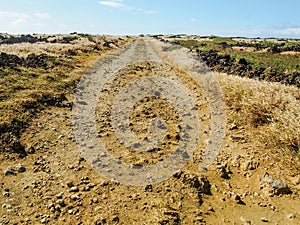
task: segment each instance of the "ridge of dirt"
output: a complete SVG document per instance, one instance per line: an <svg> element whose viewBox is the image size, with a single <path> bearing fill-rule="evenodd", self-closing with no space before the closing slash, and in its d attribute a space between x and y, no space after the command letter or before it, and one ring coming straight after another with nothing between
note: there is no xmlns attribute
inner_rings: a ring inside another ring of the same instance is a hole
<svg viewBox="0 0 300 225"><path fill-rule="evenodd" d="M207 100L202 90L184 69L173 63L171 59L176 54L176 50L171 50L167 59L168 51L164 51L160 44L144 39L140 39L129 46L109 52L98 61L87 73L94 74L104 72L99 70L104 63L123 54L119 61L122 65L110 65L115 76L106 83L105 90L101 92L97 104L97 128L102 140L110 146L112 154L128 163L135 163L143 165L151 164L164 159L172 150L172 146L176 144L176 137L178 119L172 106L159 98L148 98L136 105L131 115L133 130L143 139L147 134L147 115L159 114L170 123L170 140L164 140L170 147L166 153L162 147L144 155L128 151L118 143L109 124L111 102L121 87L137 78L156 75L168 77L182 83L195 99L203 126L199 145L189 163L169 179L157 184L152 184L141 187L127 186L104 178L96 172L80 153L73 133L72 112L69 108L52 107L42 112L39 117L35 118L20 139L30 154L22 160L13 154L0 154L0 161L0 191L0 224L151 224L300 224L299 190L300 174L294 171L293 177L288 168L281 168L280 162L273 161L268 151L261 151L259 142L248 142L247 132L242 128L231 125L227 126L226 135L218 156L206 171L199 171L199 164L202 160L204 147L211 131L211 118ZM173 114L168 118L168 111ZM157 109L158 104L162 109Z"/></svg>

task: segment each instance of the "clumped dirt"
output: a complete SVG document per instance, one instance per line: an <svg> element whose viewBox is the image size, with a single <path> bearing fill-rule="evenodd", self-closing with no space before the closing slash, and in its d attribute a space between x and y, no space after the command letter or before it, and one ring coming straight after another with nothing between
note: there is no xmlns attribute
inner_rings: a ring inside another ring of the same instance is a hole
<svg viewBox="0 0 300 225"><path fill-rule="evenodd" d="M67 107L52 107L42 111L21 136L21 143L26 147L27 157L21 158L14 154L0 154L0 192L0 224L140 224L300 224L299 190L300 180L299 172L284 167L281 162L274 161L269 152L261 151L255 142L249 143L244 128L228 124L224 141L218 156L206 171L199 171L199 165L203 151L210 134L210 111L206 99L201 90L186 73L169 62L162 62L143 60L129 65L118 71L114 79L106 85L105 89L101 92L97 107L97 127L101 140L110 146L110 153L125 163L152 164L164 159L171 152L177 141L179 117L172 105L160 98L150 97L137 103L131 115L132 130L141 138L147 138L148 119L158 115L166 120L169 135L159 148L145 154L138 154L125 148L117 141L110 124L110 110L112 100L121 88L136 78L157 75L168 77L184 84L196 100L203 128L198 148L188 164L166 181L156 184L150 184L142 187L128 186L108 180L96 172L85 160L80 153L73 134L71 109ZM132 57L153 50L147 40L139 40L140 43L133 53ZM128 47L114 51L125 52ZM108 59L101 56L99 61ZM66 98L72 99L73 95Z"/></svg>

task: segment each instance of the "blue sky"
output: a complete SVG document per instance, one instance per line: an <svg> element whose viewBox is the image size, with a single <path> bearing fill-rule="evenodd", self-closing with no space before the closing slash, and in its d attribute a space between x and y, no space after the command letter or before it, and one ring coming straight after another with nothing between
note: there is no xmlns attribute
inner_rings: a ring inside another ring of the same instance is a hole
<svg viewBox="0 0 300 225"><path fill-rule="evenodd" d="M181 33L203 35L241 36L252 37L285 37L300 38L300 0L287 0L283 1L271 0L249 0L245 1L239 0L7 0L1 2L0 11L0 32L5 33L62 33L79 32L99 34L130 34L175 34Z"/></svg>

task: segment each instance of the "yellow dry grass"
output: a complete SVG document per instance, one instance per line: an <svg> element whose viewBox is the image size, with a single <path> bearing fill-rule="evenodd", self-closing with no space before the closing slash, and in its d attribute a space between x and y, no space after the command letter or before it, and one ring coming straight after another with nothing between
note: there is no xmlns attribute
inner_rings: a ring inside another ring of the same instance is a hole
<svg viewBox="0 0 300 225"><path fill-rule="evenodd" d="M286 155L296 157L299 163L300 153L300 90L295 87L287 86L277 83L272 83L253 80L224 74L218 75L223 91L228 111L227 114L228 123L237 125L239 127L243 127L252 140L259 141L262 147L282 156ZM297 162L296 158L293 162Z"/></svg>

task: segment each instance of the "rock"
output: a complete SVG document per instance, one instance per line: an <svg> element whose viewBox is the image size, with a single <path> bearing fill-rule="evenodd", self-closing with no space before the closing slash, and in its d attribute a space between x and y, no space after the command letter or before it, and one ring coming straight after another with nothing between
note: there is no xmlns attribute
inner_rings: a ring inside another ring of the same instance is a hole
<svg viewBox="0 0 300 225"><path fill-rule="evenodd" d="M233 130L239 129L237 128L239 127L235 124L231 124L230 128L228 129Z"/></svg>
<svg viewBox="0 0 300 225"><path fill-rule="evenodd" d="M287 194L291 194L292 192L288 186L282 181L280 180L276 180L270 177L270 175L266 172L260 179L260 187L261 189L265 189L270 196L274 195Z"/></svg>
<svg viewBox="0 0 300 225"><path fill-rule="evenodd" d="M63 199L59 199L56 201L56 205L57 204L62 207L65 207L66 205Z"/></svg>
<svg viewBox="0 0 300 225"><path fill-rule="evenodd" d="M147 192L152 192L153 191L153 187L150 183L149 185L146 185L145 190Z"/></svg>
<svg viewBox="0 0 300 225"><path fill-rule="evenodd" d="M0 136L0 146L1 146L3 150L0 150L0 152L10 152L19 154L20 159L21 158L24 158L26 155L25 147L22 145L18 137L15 135L11 133L1 133ZM1 61L0 59L0 63L1 65Z"/></svg>
<svg viewBox="0 0 300 225"><path fill-rule="evenodd" d="M64 192L62 192L58 194L57 193L56 198L61 199L62 199Z"/></svg>
<svg viewBox="0 0 300 225"><path fill-rule="evenodd" d="M79 190L80 189L76 186L74 186L70 188L70 192L78 192Z"/></svg>
<svg viewBox="0 0 300 225"><path fill-rule="evenodd" d="M246 160L243 165L242 168L245 170L254 170L258 167L259 163L257 162L255 162L251 160Z"/></svg>
<svg viewBox="0 0 300 225"><path fill-rule="evenodd" d="M288 219L292 219L296 218L296 215L294 214L288 214L287 217Z"/></svg>
<svg viewBox="0 0 300 225"><path fill-rule="evenodd" d="M41 219L41 223L44 224L48 223L49 222L48 218L45 217Z"/></svg>
<svg viewBox="0 0 300 225"><path fill-rule="evenodd" d="M230 171L230 169L229 171L227 165L221 166L223 165L219 165L218 167L217 165L217 168L220 174L220 177L224 179L230 179L229 175Z"/></svg>
<svg viewBox="0 0 300 225"><path fill-rule="evenodd" d="M79 196L77 195L71 195L70 198L71 200L75 201L79 199Z"/></svg>
<svg viewBox="0 0 300 225"><path fill-rule="evenodd" d="M267 223L270 221L268 219L263 217L262 219L261 217L261 221Z"/></svg>
<svg viewBox="0 0 300 225"><path fill-rule="evenodd" d="M185 175L181 176L182 181L184 184L188 184L191 188L195 188L196 189L197 197L198 195L199 204L200 206L203 202L202 198L202 194L211 195L211 185L209 181L206 177L200 177L196 175L184 174Z"/></svg>
<svg viewBox="0 0 300 225"><path fill-rule="evenodd" d="M248 63L246 59L245 58L241 58L238 60L238 64L243 65L248 65Z"/></svg>
<svg viewBox="0 0 300 225"><path fill-rule="evenodd" d="M236 192L232 192L231 191L230 196L237 204L246 205L244 201L242 201L241 196L235 193Z"/></svg>
<svg viewBox="0 0 300 225"><path fill-rule="evenodd" d="M34 147L30 145L26 150L27 153L30 154L34 154L35 152L35 148Z"/></svg>
<svg viewBox="0 0 300 225"><path fill-rule="evenodd" d="M16 173L14 169L12 168L8 168L4 171L4 175L6 176L11 175L16 175Z"/></svg>
<svg viewBox="0 0 300 225"><path fill-rule="evenodd" d="M107 224L107 222L105 218L101 217L96 217L94 222L93 225L100 225Z"/></svg>
<svg viewBox="0 0 300 225"><path fill-rule="evenodd" d="M112 221L115 222L119 222L120 220L118 216L113 216Z"/></svg>
<svg viewBox="0 0 300 225"><path fill-rule="evenodd" d="M72 186L73 188L74 184L71 180L71 182L69 182L68 181L67 186L71 188Z"/></svg>
<svg viewBox="0 0 300 225"><path fill-rule="evenodd" d="M12 205L8 204L4 204L3 203L2 208L8 209L12 209Z"/></svg>
<svg viewBox="0 0 300 225"><path fill-rule="evenodd" d="M26 169L22 164L18 164L17 167L16 167L18 172L22 173L26 171Z"/></svg>
<svg viewBox="0 0 300 225"><path fill-rule="evenodd" d="M198 190L198 193L203 193L209 195L211 195L211 185L208 179L204 177L200 177L193 175L186 175L188 174L184 175L183 182L189 184L191 188L194 188Z"/></svg>
<svg viewBox="0 0 300 225"><path fill-rule="evenodd" d="M95 197L93 198L92 199L93 204L94 203L98 203L99 202L97 198Z"/></svg>
<svg viewBox="0 0 300 225"><path fill-rule="evenodd" d="M50 210L50 212L54 213L56 211L55 207L51 207Z"/></svg>

